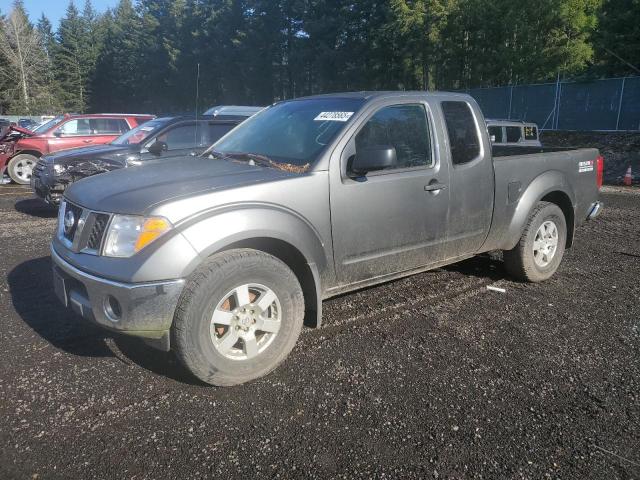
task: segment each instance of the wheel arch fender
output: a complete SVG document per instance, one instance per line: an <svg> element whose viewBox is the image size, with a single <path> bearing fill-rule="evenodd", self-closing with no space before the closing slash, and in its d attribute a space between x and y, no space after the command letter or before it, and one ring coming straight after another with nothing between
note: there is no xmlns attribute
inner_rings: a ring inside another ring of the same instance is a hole
<svg viewBox="0 0 640 480"><path fill-rule="evenodd" d="M194 248L199 255L185 268L184 277L188 276L196 270L201 263L214 254L236 248L251 248L273 255L288 265L300 281L305 300L306 315L305 323L312 326L320 326L322 311L322 279L330 265L325 249L325 244L320 234L307 219L295 212L276 205L243 204L220 209L201 215L178 226L186 239Z"/></svg>
<svg viewBox="0 0 640 480"><path fill-rule="evenodd" d="M26 155L31 155L39 159L39 158L43 156L42 152L41 152L37 150L32 150L27 149L23 150L19 150L14 153L10 158L9 161L19 155L28 154Z"/></svg>
<svg viewBox="0 0 640 480"><path fill-rule="evenodd" d="M540 201L546 201L556 204L563 211L567 225L567 249L572 245L575 221L575 194L564 173L556 170L551 170L543 173L534 179L528 186L521 196L507 227L502 249L507 250L514 248L520 239L531 212Z"/></svg>

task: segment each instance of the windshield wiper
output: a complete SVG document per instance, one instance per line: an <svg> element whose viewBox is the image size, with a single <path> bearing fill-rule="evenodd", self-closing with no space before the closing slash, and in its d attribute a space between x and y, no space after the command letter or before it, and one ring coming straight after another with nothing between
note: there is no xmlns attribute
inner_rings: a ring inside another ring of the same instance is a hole
<svg viewBox="0 0 640 480"><path fill-rule="evenodd" d="M221 152L214 150L210 150L203 152L202 156L204 156L213 159L225 159L229 158L227 155Z"/></svg>
<svg viewBox="0 0 640 480"><path fill-rule="evenodd" d="M288 163L275 161L266 156L247 152L234 152L224 153L213 150L207 153L215 158L222 159L242 160L247 159L251 165L255 165L275 168L284 171L294 173L304 173L309 169L310 165L308 163L302 166L295 165Z"/></svg>

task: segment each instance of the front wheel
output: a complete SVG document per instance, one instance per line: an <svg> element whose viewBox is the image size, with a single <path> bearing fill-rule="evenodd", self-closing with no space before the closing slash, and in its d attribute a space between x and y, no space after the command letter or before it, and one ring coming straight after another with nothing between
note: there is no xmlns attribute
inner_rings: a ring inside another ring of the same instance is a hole
<svg viewBox="0 0 640 480"><path fill-rule="evenodd" d="M277 367L288 355L294 346L302 328L304 317L304 302L302 290L294 273L280 260L263 252L247 249L236 249L215 255L192 275L178 304L172 328L173 345L180 360L196 377L207 383L220 386L237 385L265 375Z"/></svg>
<svg viewBox="0 0 640 480"><path fill-rule="evenodd" d="M562 260L565 248L567 236L567 230L565 217L562 211L557 205L547 202L540 202L530 214L527 224L517 245L513 249L504 252L504 261L507 272L517 279L530 282L541 282L551 277L557 270Z"/></svg>
<svg viewBox="0 0 640 480"><path fill-rule="evenodd" d="M7 169L9 176L15 183L23 185L29 185L32 174L32 172L39 158L29 154L18 154L11 159L8 164Z"/></svg>

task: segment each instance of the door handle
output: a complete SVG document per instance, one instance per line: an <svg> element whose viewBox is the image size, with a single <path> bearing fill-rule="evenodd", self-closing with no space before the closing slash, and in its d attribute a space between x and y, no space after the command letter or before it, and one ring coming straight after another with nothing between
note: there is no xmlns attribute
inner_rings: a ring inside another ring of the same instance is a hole
<svg viewBox="0 0 640 480"><path fill-rule="evenodd" d="M427 185L425 185L424 190L428 192L435 192L446 189L446 185L445 184L437 183L431 183Z"/></svg>
<svg viewBox="0 0 640 480"><path fill-rule="evenodd" d="M83 143L91 143L94 141L92 140L83 140Z"/></svg>

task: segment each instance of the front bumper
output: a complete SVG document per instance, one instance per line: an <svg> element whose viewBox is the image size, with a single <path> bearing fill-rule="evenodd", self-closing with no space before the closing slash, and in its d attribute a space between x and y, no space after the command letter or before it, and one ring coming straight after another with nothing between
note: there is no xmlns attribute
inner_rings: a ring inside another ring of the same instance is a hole
<svg viewBox="0 0 640 480"><path fill-rule="evenodd" d="M51 250L54 288L57 296L64 305L76 312L86 319L110 330L144 338L154 346L163 350L169 350L169 332L173 319L174 312L185 283L183 279L145 283L125 283L108 280L83 272L59 257L52 245Z"/></svg>
<svg viewBox="0 0 640 480"><path fill-rule="evenodd" d="M33 171L30 181L30 186L34 193L51 205L58 206L62 198L65 188L65 186L56 182L55 176L47 164L45 159L40 159Z"/></svg>

